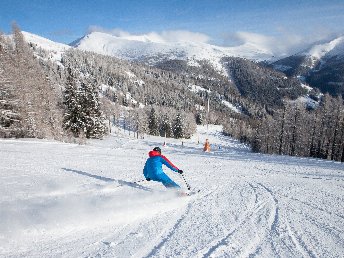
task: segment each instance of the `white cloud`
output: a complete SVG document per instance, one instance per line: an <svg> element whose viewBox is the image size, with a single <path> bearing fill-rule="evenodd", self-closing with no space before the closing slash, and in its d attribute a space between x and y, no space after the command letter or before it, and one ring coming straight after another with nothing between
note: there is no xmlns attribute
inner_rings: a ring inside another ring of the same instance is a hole
<svg viewBox="0 0 344 258"><path fill-rule="evenodd" d="M192 42L205 43L209 42L210 38L206 34L195 32L188 31L184 30L177 30L175 31L164 31L160 34L163 39L168 42L184 42L182 41Z"/></svg>
<svg viewBox="0 0 344 258"><path fill-rule="evenodd" d="M171 30L159 32L151 32L144 34L136 35L117 28L111 29L106 29L99 26L93 26L95 25L89 27L88 32L95 32L93 31L103 32L114 36L128 38L145 38L151 41L156 42L162 42L166 43L171 42L189 42L206 43L210 41L210 37L205 34L197 32L193 32L185 30Z"/></svg>
<svg viewBox="0 0 344 258"><path fill-rule="evenodd" d="M88 33L98 31L96 32L101 32L113 35L114 36L121 37L125 37L130 36L130 33L125 31L118 28L110 29L106 29L100 26L94 25L90 25L88 29Z"/></svg>
<svg viewBox="0 0 344 258"><path fill-rule="evenodd" d="M326 29L317 27L317 29L312 32L304 33L300 31L291 31L283 27L279 27L274 31L274 35L266 35L244 31L240 31L233 33L222 34L223 46L230 46L249 45L275 56L284 56L291 55L304 50L316 42L320 42L326 40L333 39L334 35L330 31L326 31ZM183 30L169 30L158 32L149 32L145 34L134 34L118 28L108 29L98 26L90 26L88 30L90 32L97 31L106 33L114 36L134 40L147 41L160 43L179 42L211 43L216 45L218 44L207 35L202 33Z"/></svg>
<svg viewBox="0 0 344 258"><path fill-rule="evenodd" d="M280 56L291 55L304 50L316 42L322 41L330 39L333 35L328 32L322 31L322 33L317 32L305 34L299 33L293 33L282 28L279 28L277 33L273 36L269 36L262 34L241 31L231 34L227 34L223 35L224 45L230 46L245 45L251 45L259 49L263 50L272 54L276 56Z"/></svg>
<svg viewBox="0 0 344 258"><path fill-rule="evenodd" d="M255 33L245 32L241 31L235 33L236 41L241 42L241 44L248 44L253 45L261 49L263 49L267 51L271 50L272 46L275 45L275 40L273 37Z"/></svg>

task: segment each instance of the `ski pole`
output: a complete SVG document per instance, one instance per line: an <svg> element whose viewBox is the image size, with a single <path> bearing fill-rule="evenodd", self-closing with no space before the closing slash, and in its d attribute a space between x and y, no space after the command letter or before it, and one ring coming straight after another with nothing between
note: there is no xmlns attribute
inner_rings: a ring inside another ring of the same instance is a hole
<svg viewBox="0 0 344 258"><path fill-rule="evenodd" d="M187 182L183 174L180 174L184 181L186 185L188 190L191 190L191 187Z"/></svg>

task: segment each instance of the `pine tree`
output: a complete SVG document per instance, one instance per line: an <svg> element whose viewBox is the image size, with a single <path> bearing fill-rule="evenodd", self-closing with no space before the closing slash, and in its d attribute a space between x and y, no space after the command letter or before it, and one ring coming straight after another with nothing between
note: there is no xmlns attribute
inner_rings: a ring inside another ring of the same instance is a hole
<svg viewBox="0 0 344 258"><path fill-rule="evenodd" d="M158 121L156 112L154 108L155 107L152 107L148 118L148 124L149 134L157 136L159 135Z"/></svg>
<svg viewBox="0 0 344 258"><path fill-rule="evenodd" d="M19 105L20 111L22 118L22 125L25 132L25 137L38 137L39 133L37 125L38 121L37 109L35 109L36 100L34 99L38 92L33 92L34 88L30 85L33 79L34 80L36 75L32 76L30 69L27 68L33 67L32 61L30 57L30 52L26 42L23 35L20 30L18 26L14 23L12 25L14 45L14 55L15 69L14 73L16 74L14 83L16 84L19 100L20 98Z"/></svg>
<svg viewBox="0 0 344 258"><path fill-rule="evenodd" d="M134 124L135 130L137 134L137 138L138 138L140 133L142 135L146 133L147 133L148 129L147 118L147 114L141 109L137 109L135 110L134 111L133 117L134 119Z"/></svg>
<svg viewBox="0 0 344 258"><path fill-rule="evenodd" d="M98 90L95 84L82 82L79 88L72 73L71 68L67 68L67 81L64 93L64 98L65 112L63 122L64 129L71 131L75 137L79 137L83 132L87 138L101 138L106 132L106 126L104 122L104 116L101 111Z"/></svg>
<svg viewBox="0 0 344 258"><path fill-rule="evenodd" d="M184 121L181 114L179 113L178 113L174 122L173 127L174 137L178 139L179 138L184 138Z"/></svg>
<svg viewBox="0 0 344 258"><path fill-rule="evenodd" d="M196 124L198 125L202 125L204 122L205 116L203 112L199 111L198 113L197 111L196 118Z"/></svg>
<svg viewBox="0 0 344 258"><path fill-rule="evenodd" d="M64 100L63 102L65 106L65 111L63 119L63 128L72 132L74 137L78 137L85 126L84 122L86 122L82 118L82 107L80 103L81 102L77 87L71 68L68 68L67 71L68 72L67 77L67 81L64 92Z"/></svg>
<svg viewBox="0 0 344 258"><path fill-rule="evenodd" d="M160 135L164 137L172 137L173 135L172 125L169 116L166 114L164 114L161 119L160 126Z"/></svg>
<svg viewBox="0 0 344 258"><path fill-rule="evenodd" d="M184 138L189 139L197 129L197 125L195 119L195 117L193 113L186 113L183 120L184 120L183 125L184 123Z"/></svg>
<svg viewBox="0 0 344 258"><path fill-rule="evenodd" d="M21 117L19 113L17 92L14 81L15 71L13 60L11 53L10 44L6 43L6 39L0 32L0 137L18 137L22 136L21 127Z"/></svg>
<svg viewBox="0 0 344 258"><path fill-rule="evenodd" d="M283 109L282 114L280 116L280 131L278 137L279 138L278 141L279 144L278 149L278 153L280 156L283 152L283 148L285 144L284 140L285 132L285 122L286 110L286 106L284 106Z"/></svg>
<svg viewBox="0 0 344 258"><path fill-rule="evenodd" d="M58 100L57 93L51 81L47 78L38 62L34 57L33 53L25 40L23 35L18 27L14 23L13 28L14 49L13 54L14 68L12 72L13 80L16 90L16 95L18 99L18 108L21 118L21 130L24 137L51 138L59 139L62 133L61 126L61 122L62 116L60 108L58 106Z"/></svg>
<svg viewBox="0 0 344 258"><path fill-rule="evenodd" d="M99 138L103 137L106 132L106 127L104 123L104 116L100 108L100 104L98 90L95 83L81 83L81 94L80 98L82 109L81 111L84 128L83 128L86 138Z"/></svg>

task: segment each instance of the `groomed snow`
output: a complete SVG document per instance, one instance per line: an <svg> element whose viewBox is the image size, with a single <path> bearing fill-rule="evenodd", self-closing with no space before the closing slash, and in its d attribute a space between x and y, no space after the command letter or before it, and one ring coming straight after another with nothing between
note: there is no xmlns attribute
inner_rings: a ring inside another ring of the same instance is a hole
<svg viewBox="0 0 344 258"><path fill-rule="evenodd" d="M315 159L257 154L251 153L247 147L220 134L221 128L217 126L198 127L198 133L190 140L167 140L167 147L162 147L163 153L184 172L185 177L191 186L201 189L201 193L187 197L180 197L168 191L158 183L145 181L135 184L131 183L142 179L142 170L149 150L156 146L161 146L165 139L158 137L147 137L138 140L118 129L105 139L88 141L86 145L71 144L31 139L0 139L0 257L344 257L344 165L337 162ZM210 153L202 153L202 144L208 137L212 148ZM173 179L184 187L183 181L178 174L165 170Z"/></svg>

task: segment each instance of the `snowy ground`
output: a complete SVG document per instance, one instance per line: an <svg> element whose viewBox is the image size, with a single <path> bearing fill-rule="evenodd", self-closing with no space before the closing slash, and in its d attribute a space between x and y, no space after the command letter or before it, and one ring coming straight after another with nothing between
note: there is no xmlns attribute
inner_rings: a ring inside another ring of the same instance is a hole
<svg viewBox="0 0 344 258"><path fill-rule="evenodd" d="M168 147L163 147L164 154L185 172L185 176L190 185L202 189L199 194L187 197L179 197L153 182L130 183L142 179L142 169L148 153L154 146L161 146L165 139L157 137L149 137L139 140L125 136L111 136L101 141L91 141L84 145L71 144L34 140L0 140L0 257L344 257L344 164L314 159L265 155L250 153L246 147L219 134L220 127L211 126L207 132L205 127L199 129L199 133L182 145L180 140L169 140ZM205 138L209 138L212 148L212 153L203 153L201 149ZM169 175L184 187L183 182L179 175L166 170Z"/></svg>

